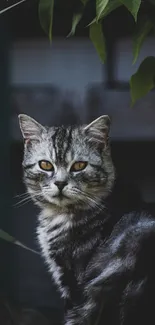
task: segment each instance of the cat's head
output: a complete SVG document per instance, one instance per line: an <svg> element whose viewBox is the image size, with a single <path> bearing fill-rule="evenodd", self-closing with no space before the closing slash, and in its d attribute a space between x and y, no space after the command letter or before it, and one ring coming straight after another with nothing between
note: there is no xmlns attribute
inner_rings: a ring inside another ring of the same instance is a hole
<svg viewBox="0 0 155 325"><path fill-rule="evenodd" d="M114 169L109 148L108 137L110 122L109 117L106 115L100 117L88 125L63 127L47 127L43 126L27 115L21 114L19 117L20 128L24 139L24 157L23 162L24 176L24 180L28 190L33 200L42 208L52 206L65 208L66 207L80 207L83 209L87 209L91 207L98 207L102 199L108 195L112 188L114 181Z"/></svg>

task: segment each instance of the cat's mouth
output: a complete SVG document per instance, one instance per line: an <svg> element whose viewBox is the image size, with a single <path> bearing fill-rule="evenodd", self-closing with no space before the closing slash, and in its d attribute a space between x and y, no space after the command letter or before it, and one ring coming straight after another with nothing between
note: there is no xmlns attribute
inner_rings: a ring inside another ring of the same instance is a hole
<svg viewBox="0 0 155 325"><path fill-rule="evenodd" d="M64 205L62 206L66 205L65 206L69 204L70 205L73 200L73 198L69 195L70 194L66 192L68 191L57 191L56 193L52 193L52 191L48 191L48 194L47 192L43 193L43 195L47 202L48 203L59 205Z"/></svg>
<svg viewBox="0 0 155 325"><path fill-rule="evenodd" d="M63 193L60 192L60 193L54 195L50 198L49 199L49 203L55 204L59 206L66 206L71 204L71 202L70 198Z"/></svg>
<svg viewBox="0 0 155 325"><path fill-rule="evenodd" d="M62 200L66 198L68 198L64 193L60 192L59 193L53 196L53 198L59 199Z"/></svg>

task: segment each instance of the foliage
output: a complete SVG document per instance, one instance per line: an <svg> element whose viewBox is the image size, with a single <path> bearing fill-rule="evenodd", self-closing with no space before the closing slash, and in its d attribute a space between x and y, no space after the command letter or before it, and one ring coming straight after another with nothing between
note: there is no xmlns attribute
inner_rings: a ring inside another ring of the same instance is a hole
<svg viewBox="0 0 155 325"><path fill-rule="evenodd" d="M48 32L48 35L51 42L52 38L52 32L53 18L54 0L40 0L39 5L39 15L40 21L42 28L46 31L44 32Z"/></svg>
<svg viewBox="0 0 155 325"><path fill-rule="evenodd" d="M106 42L103 31L102 23L107 15L114 11L121 6L125 6L128 11L132 15L135 22L135 34L133 37L133 64L136 62L142 46L144 42L146 37L155 29L155 20L151 19L154 16L152 14L153 10L155 18L155 0L149 0L151 8L151 17L150 19L149 15L140 14L140 9L143 4L144 0L93 0L96 1L96 14L94 18L87 27L89 30L89 36L95 47L102 62L105 63L106 59ZM131 77L130 84L132 104L133 104L141 97L145 95L152 89L155 87L155 66L154 62L155 58L149 57L141 63L141 64L136 74ZM87 10L87 4L92 0L79 0L77 1L82 2L83 6L80 12L74 13L72 23L72 28L69 36L74 35L77 27L83 15L84 10ZM50 23L49 25L51 29L47 28L46 32L51 35L52 30L52 25L53 11L52 9L50 17L49 15L49 10L47 5L47 11L45 16L40 18L41 25L44 25L44 20L48 19ZM54 0L40 0L41 4L43 2L48 4L50 2L53 7Z"/></svg>
<svg viewBox="0 0 155 325"><path fill-rule="evenodd" d="M131 91L132 103L133 104L140 98L145 95L151 90L154 88L155 84L155 57L154 57L151 56L144 59L136 73L133 75L132 76L130 80Z"/></svg>
<svg viewBox="0 0 155 325"><path fill-rule="evenodd" d="M25 304L17 303L13 301L10 297L6 298L6 295L4 298L1 294L0 301L0 324L3 325L48 325L53 324L53 318L55 318L55 324L57 324L58 325L62 323L58 320L60 319L59 315L55 317L55 313L47 312L42 313L42 308L33 309L25 306ZM18 293L19 287L16 288L16 289ZM49 315L47 316L43 315L45 314Z"/></svg>
<svg viewBox="0 0 155 325"><path fill-rule="evenodd" d="M4 230L0 229L0 239L2 239L6 241L12 243L10 244L14 244L23 248L36 254L38 254L40 253L30 248L23 244L19 241L14 238L14 237L10 235L6 232Z"/></svg>
<svg viewBox="0 0 155 325"><path fill-rule="evenodd" d="M72 20L72 27L68 36L73 36L85 12L89 10L89 4L93 3L95 7L94 16L93 18L86 27L89 28L89 36L95 47L102 62L105 63L107 55L106 54L106 42L103 29L103 23L106 17L120 7L124 7L133 18L135 26L135 33L133 36L133 64L135 64L140 52L142 46L147 36L155 32L155 0L73 0L73 4L76 3L75 10ZM155 66L154 62L155 58L149 57L141 63L141 64L136 74L133 75L130 80L130 84L132 103L133 104L141 97L147 94L151 89L155 88L155 81L154 77L155 73ZM54 10L57 3L57 0L38 0L39 14L40 23L43 29L47 34L50 40L52 40L52 31ZM4 13L7 10L27 0L20 0L15 4L1 11L0 13ZM149 8L149 10L145 10L145 4ZM61 5L61 0L59 5Z"/></svg>

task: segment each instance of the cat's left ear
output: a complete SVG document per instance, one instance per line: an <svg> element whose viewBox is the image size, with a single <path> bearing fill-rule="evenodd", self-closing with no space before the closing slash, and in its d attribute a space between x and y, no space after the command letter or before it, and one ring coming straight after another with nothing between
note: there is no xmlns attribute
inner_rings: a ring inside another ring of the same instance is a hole
<svg viewBox="0 0 155 325"><path fill-rule="evenodd" d="M96 142L104 146L105 149L108 145L109 134L110 128L110 119L108 115L103 115L96 119L86 126L84 128L85 131L88 136L89 141Z"/></svg>
<svg viewBox="0 0 155 325"><path fill-rule="evenodd" d="M32 118L31 117L24 114L21 114L18 116L19 120L20 128L25 142L27 143L32 140L39 140L43 132L45 132L45 128L40 124Z"/></svg>

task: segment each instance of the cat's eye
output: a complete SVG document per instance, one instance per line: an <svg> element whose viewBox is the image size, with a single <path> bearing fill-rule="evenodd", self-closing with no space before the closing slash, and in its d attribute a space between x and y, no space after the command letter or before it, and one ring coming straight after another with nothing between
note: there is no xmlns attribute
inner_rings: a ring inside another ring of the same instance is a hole
<svg viewBox="0 0 155 325"><path fill-rule="evenodd" d="M82 170L86 168L87 164L87 162L83 161L78 161L74 163L71 167L70 171L73 172L77 172Z"/></svg>
<svg viewBox="0 0 155 325"><path fill-rule="evenodd" d="M51 162L50 164L50 162L45 160L41 160L40 162L39 160L39 165L42 170L49 171L53 171L54 170L54 166L53 166Z"/></svg>

